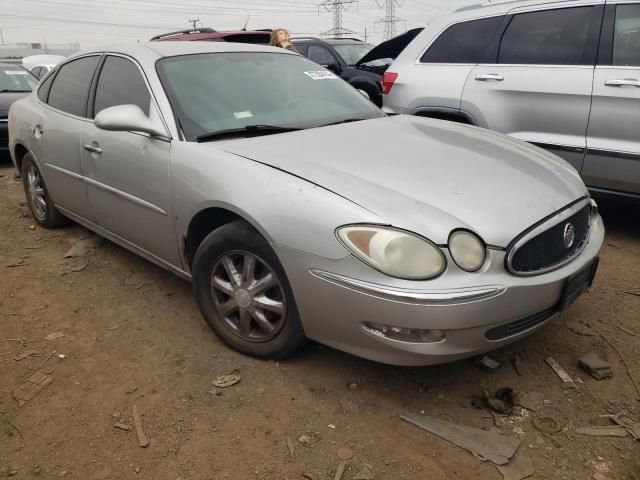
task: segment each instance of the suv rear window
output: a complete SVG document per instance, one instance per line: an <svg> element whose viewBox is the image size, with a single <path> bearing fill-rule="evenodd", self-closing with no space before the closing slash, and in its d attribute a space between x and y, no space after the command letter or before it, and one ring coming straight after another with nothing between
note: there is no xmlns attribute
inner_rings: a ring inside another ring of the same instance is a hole
<svg viewBox="0 0 640 480"><path fill-rule="evenodd" d="M442 33L419 60L424 63L480 63L485 52L503 17L500 16L458 23L450 27Z"/></svg>
<svg viewBox="0 0 640 480"><path fill-rule="evenodd" d="M515 15L504 33L498 56L498 63L505 64L584 65L585 50L587 46L593 10L593 6L549 10Z"/></svg>

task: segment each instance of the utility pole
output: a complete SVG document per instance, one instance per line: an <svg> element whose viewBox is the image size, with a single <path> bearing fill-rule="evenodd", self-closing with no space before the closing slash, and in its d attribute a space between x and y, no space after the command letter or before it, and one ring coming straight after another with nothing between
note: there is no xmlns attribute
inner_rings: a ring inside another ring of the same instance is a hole
<svg viewBox="0 0 640 480"><path fill-rule="evenodd" d="M4 40L3 33L2 29L0 29L0 38L2 42L2 46L3 45L5 44Z"/></svg>
<svg viewBox="0 0 640 480"><path fill-rule="evenodd" d="M199 22L199 18L195 18L197 19L189 19L189 23L193 23L193 29L194 31L197 30L197 23Z"/></svg>
<svg viewBox="0 0 640 480"><path fill-rule="evenodd" d="M395 10L396 6L400 7L404 4L404 0L381 0L375 0L379 8L384 8L385 12L385 17L375 22L376 23L384 23L383 40L388 40L396 35L396 24L403 22L405 23L405 31L406 29L406 19L395 16Z"/></svg>
<svg viewBox="0 0 640 480"><path fill-rule="evenodd" d="M323 7L328 12L333 12L333 28L321 34L323 36L331 36L340 38L344 35L350 34L354 34L355 32L351 30L345 29L342 26L342 17L343 11L345 11L353 4L357 3L359 0L326 0L318 5L318 14L320 14L320 8Z"/></svg>

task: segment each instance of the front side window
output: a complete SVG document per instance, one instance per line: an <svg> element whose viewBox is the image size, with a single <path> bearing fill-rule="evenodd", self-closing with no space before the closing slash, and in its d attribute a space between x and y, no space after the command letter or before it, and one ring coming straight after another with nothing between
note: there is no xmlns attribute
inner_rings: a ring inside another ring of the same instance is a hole
<svg viewBox="0 0 640 480"><path fill-rule="evenodd" d="M108 56L105 61L99 77L95 96L94 109L94 115L107 108L115 106L131 104L139 106L146 115L149 115L149 111L151 98L145 82L137 66L131 61L122 57L112 56Z"/></svg>
<svg viewBox="0 0 640 480"><path fill-rule="evenodd" d="M515 15L505 32L501 43L497 63L506 64L583 65L587 47L593 7L574 7L576 8L556 9Z"/></svg>
<svg viewBox="0 0 640 480"><path fill-rule="evenodd" d="M469 21L456 24L450 27L437 38L420 60L423 63L467 63L476 64L482 62L483 56L490 42L498 28L503 17L493 17Z"/></svg>
<svg viewBox="0 0 640 480"><path fill-rule="evenodd" d="M310 128L336 122L383 117L383 113L348 84L329 71L301 56L282 53L258 52L236 52L232 53L212 53L167 57L157 63L158 73L187 140L194 141L198 135L232 129L242 129L248 126L263 125L290 128Z"/></svg>
<svg viewBox="0 0 640 480"><path fill-rule="evenodd" d="M38 82L38 80L35 76L25 69L19 66L0 66L0 92L31 92Z"/></svg>
<svg viewBox="0 0 640 480"><path fill-rule="evenodd" d="M308 58L318 64L323 65L328 65L337 63L333 56L326 48L314 45L310 45L308 49Z"/></svg>
<svg viewBox="0 0 640 480"><path fill-rule="evenodd" d="M613 66L640 66L640 4L631 4L629 5L617 5L616 10L613 49Z"/></svg>
<svg viewBox="0 0 640 480"><path fill-rule="evenodd" d="M48 104L52 107L71 114L79 116L84 116L87 99L93 75L100 56L88 56L72 61L62 66L56 76L51 87L48 98Z"/></svg>

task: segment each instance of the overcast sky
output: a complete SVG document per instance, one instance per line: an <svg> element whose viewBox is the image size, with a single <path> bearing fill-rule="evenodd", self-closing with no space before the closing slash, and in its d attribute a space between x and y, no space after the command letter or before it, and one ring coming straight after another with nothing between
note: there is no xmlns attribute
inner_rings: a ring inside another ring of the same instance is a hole
<svg viewBox="0 0 640 480"><path fill-rule="evenodd" d="M85 0L0 0L0 26L5 43L25 42L56 43L80 42L81 47L92 47L100 44L149 39L153 35L189 27L188 19L199 18L201 25L219 30L240 29L249 17L248 28L272 28L281 26L298 35L316 35L333 28L333 16L318 4L322 3L310 0ZM396 16L406 19L406 28L424 25L431 19L466 5L481 3L479 0L395 0L401 4L396 7ZM375 22L384 16L384 10L377 5L375 0L361 0L350 5L343 15L343 28L351 29L360 37L364 37L366 30L369 41L376 44L381 40L383 25ZM405 29L405 23L397 23L396 28L399 34Z"/></svg>

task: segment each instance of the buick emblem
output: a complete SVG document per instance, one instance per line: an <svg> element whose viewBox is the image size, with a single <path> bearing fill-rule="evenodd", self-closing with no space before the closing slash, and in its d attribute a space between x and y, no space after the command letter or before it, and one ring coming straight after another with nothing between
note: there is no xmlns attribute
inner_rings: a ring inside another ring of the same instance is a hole
<svg viewBox="0 0 640 480"><path fill-rule="evenodd" d="M564 228L563 237L563 244L566 249L568 249L572 247L574 243L575 239L575 226L571 223L567 223Z"/></svg>

